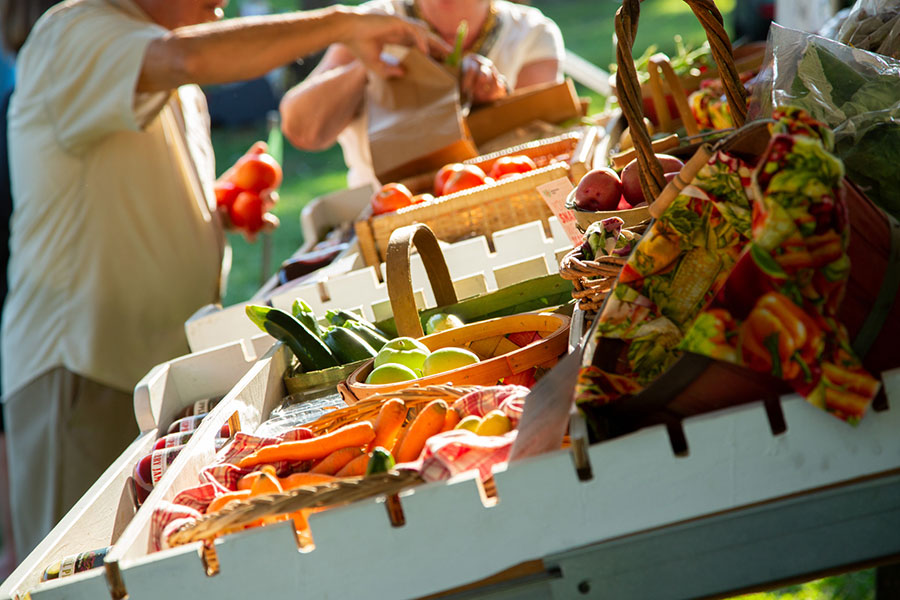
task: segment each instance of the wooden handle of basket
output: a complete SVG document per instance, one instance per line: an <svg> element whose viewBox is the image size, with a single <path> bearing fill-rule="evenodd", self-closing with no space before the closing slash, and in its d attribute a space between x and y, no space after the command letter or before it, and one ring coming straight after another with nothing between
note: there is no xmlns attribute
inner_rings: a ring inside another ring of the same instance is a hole
<svg viewBox="0 0 900 600"><path fill-rule="evenodd" d="M640 0L623 0L623 5L617 10L615 18L617 72L616 81L618 100L629 127L637 156L642 190L646 198L655 198L666 185L662 167L652 151L650 136L643 124L643 101L632 54L640 10ZM736 126L741 127L746 119L746 93L735 66L730 41L724 27L722 17L713 0L685 0L703 26L710 44L711 52L718 68L725 90L730 111Z"/></svg>
<svg viewBox="0 0 900 600"><path fill-rule="evenodd" d="M443 253L433 232L427 225L419 223L397 228L390 236L386 254L386 271L387 287L398 335L418 338L424 335L415 300L412 284L410 264L410 255L414 246L422 258L438 307L457 303L456 294Z"/></svg>
<svg viewBox="0 0 900 600"><path fill-rule="evenodd" d="M666 55L659 53L650 58L648 64L649 78L652 98L660 125L660 130L668 132L674 129L663 84L664 80L671 93L680 117L689 137L700 133L699 126L688 103L687 96L679 78Z"/></svg>

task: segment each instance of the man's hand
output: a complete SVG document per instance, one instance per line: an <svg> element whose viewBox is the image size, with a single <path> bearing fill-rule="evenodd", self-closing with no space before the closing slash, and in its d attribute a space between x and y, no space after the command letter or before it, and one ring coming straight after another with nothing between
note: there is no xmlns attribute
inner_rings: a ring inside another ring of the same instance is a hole
<svg viewBox="0 0 900 600"><path fill-rule="evenodd" d="M342 42L368 69L385 78L401 76L404 72L401 66L385 64L380 57L384 44L396 44L416 47L425 53L441 59L447 55L451 49L447 43L414 21L392 16L360 12L348 8L347 17L349 23L348 32Z"/></svg>
<svg viewBox="0 0 900 600"><path fill-rule="evenodd" d="M473 104L480 104L494 101L508 95L507 83L505 78L488 58L475 54L468 54L463 57L461 73L461 94L464 99L470 99Z"/></svg>

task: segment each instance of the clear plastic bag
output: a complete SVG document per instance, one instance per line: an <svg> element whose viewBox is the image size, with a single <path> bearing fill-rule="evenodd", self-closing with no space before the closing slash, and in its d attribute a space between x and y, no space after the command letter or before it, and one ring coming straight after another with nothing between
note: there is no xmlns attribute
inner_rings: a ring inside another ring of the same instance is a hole
<svg viewBox="0 0 900 600"><path fill-rule="evenodd" d="M835 39L840 42L857 48L874 52L895 58L900 60L900 0L858 0L851 9L848 16L839 29Z"/></svg>
<svg viewBox="0 0 900 600"><path fill-rule="evenodd" d="M900 61L811 34L781 27L773 24L770 31L765 62L754 88L751 104L751 118L769 117L774 107L792 105L805 109L811 116L832 128L835 135L835 153L843 160L847 176L862 189L871 200L896 217L900 217L900 135Z"/></svg>

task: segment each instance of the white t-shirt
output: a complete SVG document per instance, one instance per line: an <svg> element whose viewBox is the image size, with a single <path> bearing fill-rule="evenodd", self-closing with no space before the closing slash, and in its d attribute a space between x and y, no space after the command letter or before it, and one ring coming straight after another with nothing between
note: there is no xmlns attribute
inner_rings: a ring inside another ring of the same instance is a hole
<svg viewBox="0 0 900 600"><path fill-rule="evenodd" d="M18 57L18 78L9 113L9 150L14 206L10 238L9 291L3 315L2 361L4 394L10 394L53 367L60 366L105 385L128 392L154 366L189 351L183 323L197 309L220 298L225 242L212 191L215 169L205 98L197 86L186 86L172 93L136 94L135 87L148 44L168 31L152 22L132 0L77 0L58 5L38 22Z"/></svg>
<svg viewBox="0 0 900 600"><path fill-rule="evenodd" d="M524 65L540 60L555 59L562 63L565 52L562 35L557 25L541 13L539 9L502 0L495 0L494 5L497 11L497 30L492 43L484 55L491 60L512 87L516 86L518 74ZM348 170L348 186L354 187L372 183L378 183L373 172L368 140L366 115L364 109L362 114L351 122L338 136ZM408 16L406 0L373 0L360 6L369 10L395 15Z"/></svg>

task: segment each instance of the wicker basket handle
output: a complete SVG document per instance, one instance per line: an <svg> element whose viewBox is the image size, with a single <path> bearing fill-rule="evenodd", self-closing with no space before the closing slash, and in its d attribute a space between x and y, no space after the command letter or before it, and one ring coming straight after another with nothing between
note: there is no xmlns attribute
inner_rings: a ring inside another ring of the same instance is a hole
<svg viewBox="0 0 900 600"><path fill-rule="evenodd" d="M637 156L642 190L646 198L656 198L665 185L663 170L652 149L650 136L643 124L642 96L632 54L640 10L640 0L623 0L623 5L617 10L615 18L615 30L617 38L616 56L617 60L616 87L620 106L628 124ZM685 0L703 26L710 44L711 52L718 68L725 90L730 111L736 126L741 127L746 120L746 93L735 65L730 41L723 25L723 19L713 0Z"/></svg>
<svg viewBox="0 0 900 600"><path fill-rule="evenodd" d="M443 253L433 232L426 224L416 223L395 230L390 236L386 254L386 276L388 293L398 334L404 336L418 338L424 335L413 292L410 266L410 255L414 246L422 258L438 307L457 303L456 294Z"/></svg>

